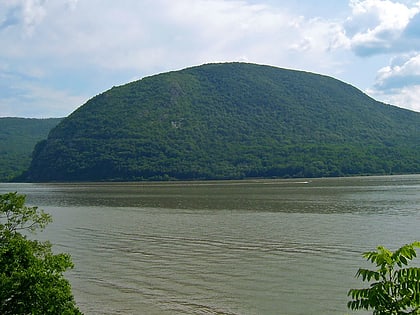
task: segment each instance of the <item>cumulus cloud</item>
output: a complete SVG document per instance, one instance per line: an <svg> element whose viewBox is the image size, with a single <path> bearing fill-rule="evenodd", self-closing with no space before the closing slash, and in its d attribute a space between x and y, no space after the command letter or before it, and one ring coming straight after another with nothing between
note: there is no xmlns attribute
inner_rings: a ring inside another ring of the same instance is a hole
<svg viewBox="0 0 420 315"><path fill-rule="evenodd" d="M391 89L396 89L411 86L420 85L420 53L416 53L415 55L404 58L402 56L393 60L390 65L382 68L378 72L378 74L376 79L375 88L380 90Z"/></svg>
<svg viewBox="0 0 420 315"><path fill-rule="evenodd" d="M420 89L420 84L418 85L411 85L406 87L402 87L397 89L385 90L380 90L373 88L367 90L366 92L370 95L386 103L394 105L415 111L420 112L420 96L418 92Z"/></svg>
<svg viewBox="0 0 420 315"><path fill-rule="evenodd" d="M380 69L377 73L375 84L367 92L371 95L385 102L420 112L420 96L418 92L420 89L420 53L416 53L414 54L397 56L391 60L390 64Z"/></svg>
<svg viewBox="0 0 420 315"><path fill-rule="evenodd" d="M370 88L366 89L367 93L378 99L389 103L419 111L420 106L415 92L420 83L420 1L386 0L350 0L349 4L351 11L349 16L342 24L347 42L341 47L349 49L354 52L356 56L366 59L370 57L387 56L390 61L378 67L376 77Z"/></svg>
<svg viewBox="0 0 420 315"><path fill-rule="evenodd" d="M109 2L104 5L100 0L81 1L53 2L32 1L22 1L21 10L26 12L27 20L24 24L26 29L31 28L32 39L26 38L16 42L17 47L24 48L30 45L34 54L49 56L52 63L57 55L60 63L75 61L79 64L84 62L113 70L134 68L143 71L152 65L182 66L212 61L239 59L243 55L252 60L269 63L278 63L297 52L308 54L302 60L302 65L311 63L311 53L323 53L343 42L345 38L339 24L321 20L304 18L281 8L239 0L228 1L224 0L181 0L177 1L161 0ZM328 66L328 58L324 58L324 66ZM314 55L312 60L318 60L318 56ZM9 36L14 36L16 32L10 32ZM17 53L10 50L10 55Z"/></svg>
<svg viewBox="0 0 420 315"><path fill-rule="evenodd" d="M73 94L96 94L114 85L125 83L130 79L204 63L224 61L246 61L308 70L324 73L335 68L336 60L328 52L344 40L343 31L337 23L315 18L306 18L286 10L284 6L276 7L256 1L236 0L229 1L223 0L147 0L143 1L127 0L123 2L95 0L85 1L70 0L56 1L28 0L8 0L0 4L0 47L0 63L9 66L10 70L28 77L39 86L47 86L59 95L66 95L70 84L74 85ZM62 80L65 73L70 77L77 77L77 81ZM90 91L82 87L82 80L91 87ZM35 93L28 88L27 93ZM7 101L3 98L2 105Z"/></svg>
<svg viewBox="0 0 420 315"><path fill-rule="evenodd" d="M356 81L346 80L357 85L356 71L347 65L353 63L355 56L365 56L408 49L408 41L416 42L420 24L420 5L387 0L350 1L350 7L344 6L343 12L335 17L336 10L329 12L328 17L314 16L304 16L295 11L301 4L288 6L289 1L241 0L137 0L113 1L93 0L86 1L70 0L51 1L41 0L2 0L0 6L0 72L14 74L13 80L0 76L0 106L19 102L19 94L22 104L34 104L37 98L43 101L45 106L39 106L40 112L56 106L62 110L60 116L68 115L77 105L67 105L67 111L56 102L60 95L69 104L101 92L114 85L122 84L134 79L157 73L210 62L229 61L246 61L317 72L330 75L352 73ZM388 71L382 63L375 87L378 91L390 86L392 79L403 78L403 71L398 77L395 62ZM6 96L6 90L16 92L13 100ZM405 46L397 45L405 39ZM315 7L312 1L308 7ZM58 96L49 98L47 94Z"/></svg>
<svg viewBox="0 0 420 315"><path fill-rule="evenodd" d="M419 25L420 2L412 4L404 4L400 2L385 0L351 0L350 5L352 10L352 14L347 20L344 26L351 42L351 46L355 53L361 56L368 56L381 53L398 52L405 51L408 47L413 50L413 42L409 39L407 35L412 34L414 29ZM420 42L417 42L417 48L420 48Z"/></svg>

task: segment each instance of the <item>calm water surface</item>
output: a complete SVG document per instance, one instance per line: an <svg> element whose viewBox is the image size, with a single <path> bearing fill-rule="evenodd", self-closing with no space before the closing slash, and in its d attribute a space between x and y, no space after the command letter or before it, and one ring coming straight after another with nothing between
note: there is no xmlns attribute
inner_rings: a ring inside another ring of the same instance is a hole
<svg viewBox="0 0 420 315"><path fill-rule="evenodd" d="M296 180L274 180L156 183L11 184L0 184L0 192L16 191L26 195L29 205L37 205L53 215L54 222L38 237L52 240L56 251L71 253L76 268L65 275L70 279L78 305L85 314L290 314L351 314L346 307L348 288L364 286L362 282L353 277L359 266L368 266L359 253L373 249L380 244L395 249L401 245L420 239L420 175L404 176L372 177Z"/></svg>

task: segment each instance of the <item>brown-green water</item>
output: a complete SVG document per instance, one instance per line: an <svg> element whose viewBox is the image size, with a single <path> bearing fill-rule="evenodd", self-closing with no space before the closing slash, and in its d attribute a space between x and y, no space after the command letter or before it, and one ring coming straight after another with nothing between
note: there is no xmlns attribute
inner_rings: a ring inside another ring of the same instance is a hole
<svg viewBox="0 0 420 315"><path fill-rule="evenodd" d="M57 251L71 253L76 268L67 274L80 309L86 314L282 314L290 315L305 314L346 314L347 292L349 288L362 286L362 282L353 278L358 267L367 265L359 253L373 249L380 244L395 249L401 245L420 239L420 175L406 176L368 177L301 180L275 180L155 183L13 184L0 184L0 192L16 191L27 195L28 204L39 206L53 215L54 222L38 237L52 240Z"/></svg>

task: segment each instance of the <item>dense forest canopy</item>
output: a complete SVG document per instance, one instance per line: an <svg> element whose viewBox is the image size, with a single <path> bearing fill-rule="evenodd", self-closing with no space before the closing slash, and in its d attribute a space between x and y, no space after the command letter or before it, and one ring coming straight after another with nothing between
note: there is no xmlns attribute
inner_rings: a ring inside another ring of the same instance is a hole
<svg viewBox="0 0 420 315"><path fill-rule="evenodd" d="M109 90L91 99L54 128L47 139L36 144L31 166L23 179L33 181L159 180L176 179L236 179L252 177L308 177L374 174L420 173L420 114L376 101L352 86L332 78L316 74L248 63L223 63L204 65L156 75Z"/></svg>
<svg viewBox="0 0 420 315"><path fill-rule="evenodd" d="M58 124L61 120L61 118L42 119L32 119L9 117L0 118L0 181L7 181L20 174L30 166L32 152L36 143L43 139L46 139L50 130Z"/></svg>

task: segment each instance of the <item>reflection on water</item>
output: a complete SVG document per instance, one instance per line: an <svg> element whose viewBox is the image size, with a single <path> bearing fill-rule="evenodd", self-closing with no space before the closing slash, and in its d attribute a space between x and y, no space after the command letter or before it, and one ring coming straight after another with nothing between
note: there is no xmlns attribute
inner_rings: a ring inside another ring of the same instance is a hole
<svg viewBox="0 0 420 315"><path fill-rule="evenodd" d="M27 194L29 203L40 206L53 215L54 223L41 235L55 242L57 250L71 253L76 267L69 275L78 304L86 314L345 314L348 288L362 286L361 282L353 278L358 267L365 263L359 253L374 249L379 243L393 248L420 238L418 228L420 221L420 176L404 176L295 180L265 180L221 182L41 184L0 184L0 192L15 191Z"/></svg>
<svg viewBox="0 0 420 315"><path fill-rule="evenodd" d="M411 204L417 200L418 187L418 176L391 176L387 177L378 177L296 180L270 180L191 182L140 183L118 183L36 184L14 184L4 184L14 190L18 189L23 192L28 191L30 200L37 204L68 207L67 206L141 207L198 210L245 210L302 213L355 213L368 211L373 213L394 211L399 210L403 211L410 210L404 204ZM365 203L370 203L368 208Z"/></svg>

